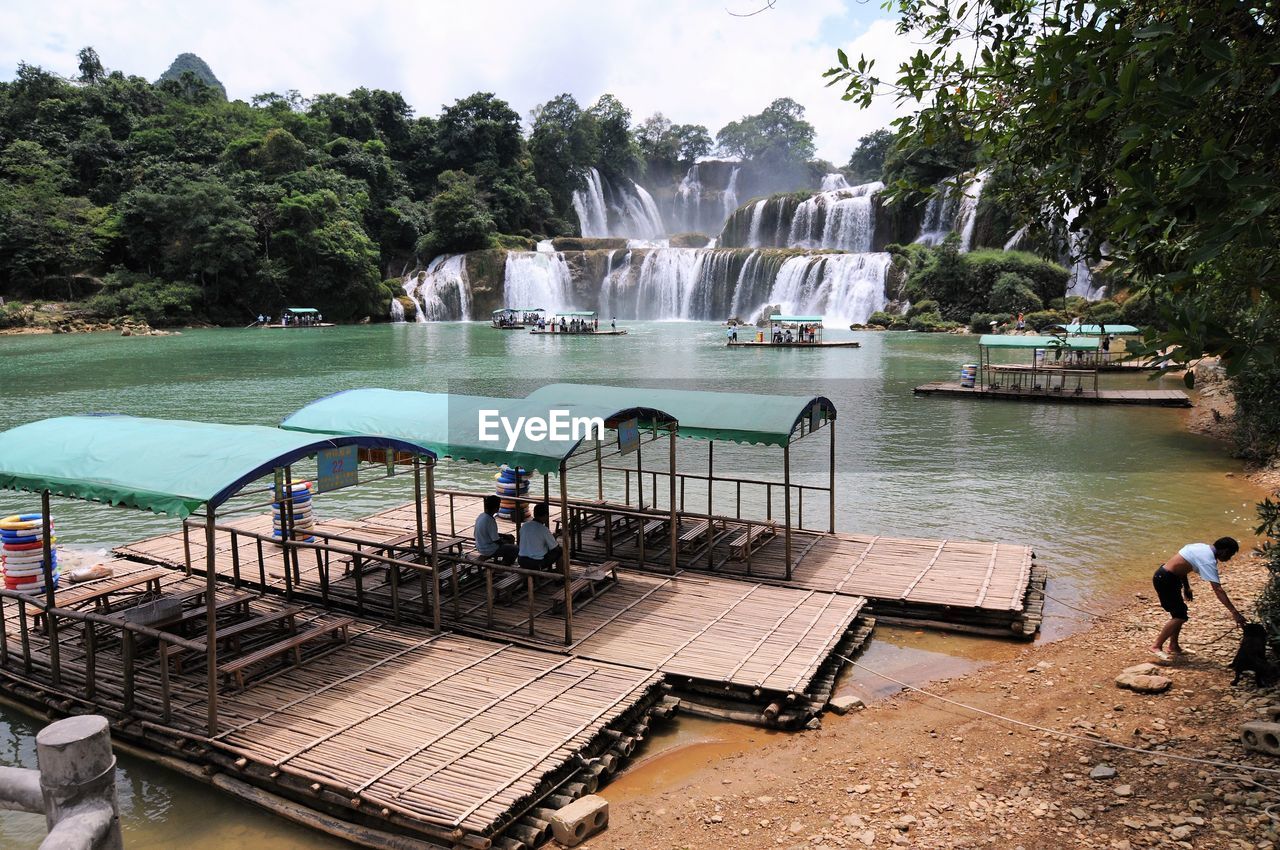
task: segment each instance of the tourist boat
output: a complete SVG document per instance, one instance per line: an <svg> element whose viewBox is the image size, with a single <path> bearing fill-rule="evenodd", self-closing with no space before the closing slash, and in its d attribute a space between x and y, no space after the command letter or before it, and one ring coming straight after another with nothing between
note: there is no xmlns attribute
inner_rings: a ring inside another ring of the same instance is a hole
<svg viewBox="0 0 1280 850"><path fill-rule="evenodd" d="M1105 350L1100 347L1095 355L1083 355L1100 371L1106 372L1123 371L1156 371L1162 367L1153 363L1143 362L1132 354L1128 349L1128 338L1140 337L1141 329L1133 325L1116 323L1099 323L1095 324L1074 323L1060 326L1051 326L1045 331L1055 334L1065 334L1072 337L1110 337L1110 344Z"/></svg>
<svg viewBox="0 0 1280 850"><path fill-rule="evenodd" d="M823 341L823 316L790 316L773 313L769 318L769 330L749 328L738 332L747 334L746 339L735 335L726 342L729 347L810 348L859 348L861 343L853 340Z"/></svg>
<svg viewBox="0 0 1280 850"><path fill-rule="evenodd" d="M544 322L540 322L530 330L530 334L553 336L574 336L597 337L626 335L629 331L617 329L614 319L607 328L601 328L597 313L593 311L565 311L553 315Z"/></svg>
<svg viewBox="0 0 1280 850"><path fill-rule="evenodd" d="M1181 390L1153 389L1100 389L1098 377L1103 359L1100 336L989 334L980 337L978 364L963 364L959 382L937 381L917 386L914 391L918 395L945 395L972 398L991 398L1047 402L1138 405L1173 407L1191 407L1190 398ZM1030 362L1008 362L1008 358L993 358L993 352L1031 352Z"/></svg>
<svg viewBox="0 0 1280 850"><path fill-rule="evenodd" d="M276 329L334 327L333 323L325 323L319 309L307 307L288 307L283 310L279 323L264 322L259 327Z"/></svg>
<svg viewBox="0 0 1280 850"><path fill-rule="evenodd" d="M519 330L536 325L545 312L542 308L528 308L502 307L491 312L491 327L500 330Z"/></svg>

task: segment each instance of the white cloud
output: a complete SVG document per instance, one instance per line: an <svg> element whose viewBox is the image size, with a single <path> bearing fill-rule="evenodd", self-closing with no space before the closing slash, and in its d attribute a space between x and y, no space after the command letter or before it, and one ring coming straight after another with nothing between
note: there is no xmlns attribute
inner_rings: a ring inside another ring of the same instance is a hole
<svg viewBox="0 0 1280 850"><path fill-rule="evenodd" d="M864 111L840 100L838 90L826 88L821 73L834 63L836 47L874 57L884 76L914 49L874 7L856 0L779 0L775 7L748 18L729 14L759 8L754 0L675 1L633 0L568 0L537 5L511 0L480 2L389 0L359 4L329 0L271 2L236 0L213 4L143 0L57 3L11 0L0 7L0 75L10 78L19 60L74 74L78 48L93 44L107 67L155 79L181 51L204 57L235 99L294 87L307 95L366 86L400 91L419 114L437 114L441 105L478 90L492 90L522 113L555 94L568 90L586 105L606 91L618 96L638 120L658 110L677 122L703 123L714 133L723 123L760 110L776 97L789 96L803 104L818 133L819 155L842 164L860 135L887 124L898 113L889 98Z"/></svg>

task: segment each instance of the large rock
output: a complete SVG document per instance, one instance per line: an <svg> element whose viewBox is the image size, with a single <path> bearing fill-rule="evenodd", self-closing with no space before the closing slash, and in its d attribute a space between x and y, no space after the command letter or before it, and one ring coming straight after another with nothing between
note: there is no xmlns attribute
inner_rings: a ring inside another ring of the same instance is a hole
<svg viewBox="0 0 1280 850"><path fill-rule="evenodd" d="M627 245L627 240L623 238L603 237L557 237L552 240L553 248L557 251L573 251L614 250L625 249Z"/></svg>
<svg viewBox="0 0 1280 850"><path fill-rule="evenodd" d="M1115 682L1118 687L1145 694L1157 694L1168 690L1172 683L1169 678L1158 675L1146 675L1131 673L1122 673L1116 678Z"/></svg>

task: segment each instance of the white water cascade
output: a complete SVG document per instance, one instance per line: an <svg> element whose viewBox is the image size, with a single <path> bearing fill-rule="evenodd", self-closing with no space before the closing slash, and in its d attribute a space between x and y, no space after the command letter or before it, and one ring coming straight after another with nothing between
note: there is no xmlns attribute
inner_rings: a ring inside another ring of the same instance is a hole
<svg viewBox="0 0 1280 850"><path fill-rule="evenodd" d="M933 247L941 244L951 232L958 231L960 236L959 250L964 253L971 249L977 209L983 188L991 173L987 169L975 174L957 189L955 178L942 181L934 186L934 190L927 202L920 232L915 242Z"/></svg>
<svg viewBox="0 0 1280 850"><path fill-rule="evenodd" d="M509 251L506 257L504 272L504 287L503 298L505 304L539 307L552 312L573 309L573 284L571 271L562 253L535 251Z"/></svg>
<svg viewBox="0 0 1280 850"><path fill-rule="evenodd" d="M848 188L850 187L844 175L838 172L824 174L821 186L821 191L825 192Z"/></svg>
<svg viewBox="0 0 1280 850"><path fill-rule="evenodd" d="M820 315L833 324L865 323L870 314L885 307L884 281L892 259L888 252L793 257L783 263L766 298L752 308L749 314L755 315L768 304L779 304L786 313ZM735 294L735 306L742 302Z"/></svg>
<svg viewBox="0 0 1280 850"><path fill-rule="evenodd" d="M390 305L390 318L393 323L405 323L405 315L404 308L398 298L392 298Z"/></svg>
<svg viewBox="0 0 1280 850"><path fill-rule="evenodd" d="M471 297L465 264L465 254L442 255L432 259L425 269L408 275L403 284L404 291L416 304L416 321L420 323L436 321L470 320ZM401 307L399 320L403 320L403 307L393 300L392 315L394 320L396 308Z"/></svg>
<svg viewBox="0 0 1280 850"><path fill-rule="evenodd" d="M763 213L766 207L769 202L767 198L759 201L753 205L749 228L747 247L753 248L757 248L761 247L761 232Z"/></svg>
<svg viewBox="0 0 1280 850"><path fill-rule="evenodd" d="M1029 231L1029 225L1023 225L1007 240L1003 247L1003 251L1008 251L1017 250L1026 238Z"/></svg>
<svg viewBox="0 0 1280 850"><path fill-rule="evenodd" d="M668 248L648 251L641 264L636 290L636 319L680 319L689 318L688 308L699 277L700 255L712 253L706 249Z"/></svg>
<svg viewBox="0 0 1280 850"><path fill-rule="evenodd" d="M876 181L852 187L822 192L807 199L798 205L792 219L786 246L810 249L833 249L860 252L870 251L874 235L874 219L873 196L885 187L883 183Z"/></svg>
<svg viewBox="0 0 1280 850"><path fill-rule="evenodd" d="M723 195L723 216L726 220L738 206L737 183L740 171L740 167L735 165L732 169L728 183Z"/></svg>
<svg viewBox="0 0 1280 850"><path fill-rule="evenodd" d="M960 231L960 252L967 252L971 250L977 210L983 188L991 172L986 169L975 174L973 178L965 185L956 216L956 226Z"/></svg>
<svg viewBox="0 0 1280 850"><path fill-rule="evenodd" d="M578 218L583 237L605 237L612 236L643 239L657 239L665 236L665 229L658 207L650 194L641 186L633 181L624 179L626 185L618 187L611 184L593 167L585 176L587 187L573 192L572 203Z"/></svg>

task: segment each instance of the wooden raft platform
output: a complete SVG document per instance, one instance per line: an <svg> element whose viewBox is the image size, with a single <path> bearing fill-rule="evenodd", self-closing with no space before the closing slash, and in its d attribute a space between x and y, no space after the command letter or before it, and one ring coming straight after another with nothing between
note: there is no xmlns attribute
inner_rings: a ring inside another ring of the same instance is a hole
<svg viewBox="0 0 1280 850"><path fill-rule="evenodd" d="M828 341L807 343L795 342L776 342L766 341L760 342L752 340L726 342L728 347L775 348L792 348L801 349L824 348L860 348L860 341Z"/></svg>
<svg viewBox="0 0 1280 850"><path fill-rule="evenodd" d="M447 584L442 585L441 611L446 624L467 633L604 661L661 670L684 698L733 713L732 718L783 726L797 726L823 710L843 655L856 653L868 637L872 621L864 615L865 600L858 596L690 574L672 577L629 571L594 596L574 602L574 644L564 647L563 587L557 572L537 582L531 606L523 580L509 598L496 604L492 623L487 619L486 586L480 573L462 585L456 603ZM234 557L230 531L218 531L215 537L219 578L230 579L238 558L243 585L258 586L257 541L238 535ZM186 556L180 531L120 547L116 553L141 562L182 570ZM362 576L363 610L385 618L394 617L389 571L377 569ZM406 621L427 622L432 607L417 576L398 579L399 613ZM329 562L328 603L351 611L356 605L354 575L343 575L337 558ZM320 567L304 555L294 597L321 602ZM283 557L278 547L265 545L266 589L277 594L285 590ZM353 532L341 521L331 530L323 519L315 527L382 540L401 534L397 527L362 524ZM270 534L270 516L237 519L235 528ZM203 574L204 542L192 534L189 544L194 572Z"/></svg>
<svg viewBox="0 0 1280 850"><path fill-rule="evenodd" d="M624 666L405 625L362 619L352 625L349 643L331 642L307 650L301 665L261 665L242 690L223 686L218 699L219 733L207 738L204 664L193 662L185 672L169 671L170 713L166 720L160 686L160 661L154 644L138 644L132 686L126 689L122 646L99 627L92 665L87 664L85 626L59 619L61 684L51 684L48 638L28 623L29 669L19 648L23 633L17 602L4 600L5 653L0 663L6 694L37 710L58 715L75 705L105 714L115 726L113 733L146 749L193 765L210 764L236 780L218 785L225 789L246 783L335 816L354 826L344 837L365 843L363 827L416 838L399 847L478 846L514 827L528 832L528 811L555 794L574 796L597 787L642 736L664 690L659 672L639 666ZM170 569L161 581L163 594L195 593L205 581ZM251 606L259 614L284 607L278 595L253 595ZM336 615L306 606L296 616L305 623L321 623ZM128 561L114 561L116 578L151 569ZM609 770L583 774L582 764L605 755ZM369 838L366 846L392 846Z"/></svg>
<svg viewBox="0 0 1280 850"><path fill-rule="evenodd" d="M1184 408L1193 406L1190 397L1182 390L1152 390L1122 389L1067 391L1038 391L1001 388L996 389L961 386L958 382L935 381L915 387L914 393L918 395L938 395L969 398L1025 401L1045 403L1131 405Z"/></svg>

